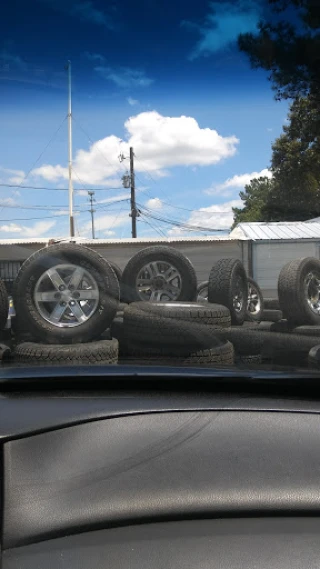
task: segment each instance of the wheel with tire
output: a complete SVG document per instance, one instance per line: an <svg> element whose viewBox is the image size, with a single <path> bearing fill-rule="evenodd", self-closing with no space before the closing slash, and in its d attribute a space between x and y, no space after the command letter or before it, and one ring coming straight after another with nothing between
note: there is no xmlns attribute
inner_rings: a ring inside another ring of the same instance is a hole
<svg viewBox="0 0 320 569"><path fill-rule="evenodd" d="M215 341L214 330L222 328L229 328L231 320L229 310L223 306L198 303L154 303L143 302L131 304L124 312L124 320L125 332L129 341L144 343L149 345L166 346L175 346L199 349L213 346Z"/></svg>
<svg viewBox="0 0 320 569"><path fill-rule="evenodd" d="M279 298L264 298L264 308L267 309L276 310L280 310Z"/></svg>
<svg viewBox="0 0 320 569"><path fill-rule="evenodd" d="M260 321L262 313L263 313L264 305L262 292L258 284L252 278L248 277L247 279L248 283L248 300L246 320L253 321Z"/></svg>
<svg viewBox="0 0 320 569"><path fill-rule="evenodd" d="M47 364L61 363L70 364L90 365L95 363L104 364L116 364L118 360L118 342L115 338L111 340L103 340L94 342L68 345L52 345L29 342L20 344L16 347L14 355L16 360L20 362Z"/></svg>
<svg viewBox="0 0 320 569"><path fill-rule="evenodd" d="M209 281L204 281L198 285L197 290L197 302L208 302L208 287Z"/></svg>
<svg viewBox="0 0 320 569"><path fill-rule="evenodd" d="M231 258L221 259L215 263L211 270L209 277L208 294L209 303L215 303L226 306L229 310L231 315L231 322L235 325L242 325L245 319L247 313L248 297L248 284L245 270L240 260Z"/></svg>
<svg viewBox="0 0 320 569"><path fill-rule="evenodd" d="M24 262L18 274L14 288L14 303L18 319L34 338L46 343L63 344L74 344L82 342L88 342L99 337L110 325L116 313L119 300L119 284L115 274L109 263L97 253L81 245L64 243L41 249Z"/></svg>
<svg viewBox="0 0 320 569"><path fill-rule="evenodd" d="M182 253L170 247L158 246L146 248L139 252L129 260L123 272L121 287L121 297L124 302L144 301L159 302L182 301L193 301L196 297L197 281L195 271L191 263Z"/></svg>
<svg viewBox="0 0 320 569"><path fill-rule="evenodd" d="M291 261L284 266L280 273L278 283L278 293L280 306L285 318L297 324L320 324L320 261L311 257L299 259Z"/></svg>
<svg viewBox="0 0 320 569"><path fill-rule="evenodd" d="M268 310L263 310L263 311L260 316L260 321L263 322L263 321L270 322L274 322L274 323L279 321L283 318L283 314L280 310L276 310L266 309Z"/></svg>
<svg viewBox="0 0 320 569"><path fill-rule="evenodd" d="M0 282L0 330L3 330L5 327L8 319L9 311L9 301L7 291L4 283L1 279Z"/></svg>

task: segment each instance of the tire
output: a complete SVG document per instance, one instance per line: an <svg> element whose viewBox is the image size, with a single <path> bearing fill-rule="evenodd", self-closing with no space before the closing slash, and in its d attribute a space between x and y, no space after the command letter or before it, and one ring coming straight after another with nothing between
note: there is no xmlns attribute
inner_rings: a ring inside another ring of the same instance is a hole
<svg viewBox="0 0 320 569"><path fill-rule="evenodd" d="M186 346L198 349L205 347L212 347L214 343L214 329L226 328L230 327L230 314L227 308L217 305L194 303L150 303L142 302L132 304L125 310L124 317L125 332L129 341L137 341L154 345Z"/></svg>
<svg viewBox="0 0 320 569"><path fill-rule="evenodd" d="M248 277L247 279L248 283L248 304L247 309L246 320L259 322L264 309L264 304L262 292L258 284L253 279Z"/></svg>
<svg viewBox="0 0 320 569"><path fill-rule="evenodd" d="M291 333L292 331L292 327L289 321L284 319L282 319L280 320L272 323L270 329L270 331L276 332Z"/></svg>
<svg viewBox="0 0 320 569"><path fill-rule="evenodd" d="M97 253L83 246L69 243L53 245L48 248L41 249L24 262L18 274L14 289L14 304L19 322L23 322L24 328L36 339L45 343L62 344L75 344L83 342L88 342L99 337L110 325L116 313L119 300L119 283L113 270L107 261ZM66 288L65 309L61 317L54 320L52 306L61 311L64 307L60 301L64 293L59 287L66 287L72 276L78 278L79 268L83 273L81 282L76 284L74 294ZM45 294L61 296L52 302L39 300ZM56 284L52 284L47 272L51 270ZM76 307L79 312L79 320L72 312ZM83 293L83 305L76 297ZM85 297L92 294L96 295L91 297L85 301ZM87 288L78 288L84 284Z"/></svg>
<svg viewBox="0 0 320 569"><path fill-rule="evenodd" d="M272 298L264 298L264 307L265 309L278 310L280 309L279 299L277 297L276 299Z"/></svg>
<svg viewBox="0 0 320 569"><path fill-rule="evenodd" d="M258 324L257 329L257 330L262 331L270 331L273 324L275 323L267 321L262 321Z"/></svg>
<svg viewBox="0 0 320 569"><path fill-rule="evenodd" d="M197 302L208 302L208 287L209 281L204 281L198 285L197 290Z"/></svg>
<svg viewBox="0 0 320 569"><path fill-rule="evenodd" d="M278 293L280 306L285 318L297 324L320 324L320 296L319 292L320 280L320 261L311 257L297 259L286 264L282 269L279 276L278 285Z"/></svg>
<svg viewBox="0 0 320 569"><path fill-rule="evenodd" d="M274 310L268 309L263 311L260 317L260 321L262 322L266 321L267 322L277 322L281 320L282 320L283 316L282 312L279 310Z"/></svg>
<svg viewBox="0 0 320 569"><path fill-rule="evenodd" d="M0 330L3 330L5 327L8 319L9 309L9 301L7 291L4 283L1 279L0 282Z"/></svg>
<svg viewBox="0 0 320 569"><path fill-rule="evenodd" d="M126 336L124 330L124 326L123 317L119 317L117 316L114 320L111 325L111 333L112 337L117 339L119 344L119 354L122 355L126 355L128 351L127 345L127 341Z"/></svg>
<svg viewBox="0 0 320 569"><path fill-rule="evenodd" d="M231 322L235 325L242 325L245 319L247 312L248 286L245 270L241 262L236 259L229 258L227 259L220 259L212 268L209 276L208 297L209 303L215 303L223 305L229 309L231 316Z"/></svg>
<svg viewBox="0 0 320 569"><path fill-rule="evenodd" d="M260 354L258 355L246 355L242 356L240 355L236 356L235 361L235 363L240 365L244 364L244 367L252 366L254 367L262 364L262 358Z"/></svg>
<svg viewBox="0 0 320 569"><path fill-rule="evenodd" d="M280 333L268 331L250 330L247 328L232 327L228 330L216 330L215 335L220 339L230 341L234 346L235 351L237 355L267 355L272 349L272 353L283 353L287 354L287 365L291 365L295 354L305 357L313 346L319 343L319 337L314 337L300 336L292 334Z"/></svg>
<svg viewBox="0 0 320 569"><path fill-rule="evenodd" d="M119 266L115 263L109 260L106 261L110 264L110 265L114 271L120 284L122 277L122 272Z"/></svg>
<svg viewBox="0 0 320 569"><path fill-rule="evenodd" d="M308 363L311 368L314 368L319 369L320 367L320 345L315 345L310 351L308 355Z"/></svg>
<svg viewBox="0 0 320 569"><path fill-rule="evenodd" d="M307 336L320 337L320 326L311 326L306 325L302 326L296 327L292 329L292 334L295 334Z"/></svg>
<svg viewBox="0 0 320 569"><path fill-rule="evenodd" d="M55 345L51 346L46 344L39 344L30 342L19 344L15 350L15 359L20 362L38 362L42 364L47 363L72 363L85 365L94 363L107 364L115 364L118 360L118 341L114 339L93 342L85 344L61 345Z"/></svg>
<svg viewBox="0 0 320 569"><path fill-rule="evenodd" d="M174 362L175 365L201 365L208 364L233 365L234 361L234 350L232 344L229 342L223 342L218 345L208 349L195 351L189 350L183 350L181 351L170 348L167 349L160 345L158 346L149 346L144 344L134 343L129 343L128 348L128 352L129 356L141 359L146 359L150 362L157 362L164 366L164 361L170 365Z"/></svg>
<svg viewBox="0 0 320 569"><path fill-rule="evenodd" d="M160 246L155 246L143 249L130 259L123 272L121 287L121 297L124 302L145 301L193 301L196 297L197 281L195 271L190 261L180 252L170 247ZM145 291L139 290L137 280L141 274L142 270L149 265L145 272ZM166 281L164 276L165 272L170 270L170 267L177 272L175 279L169 274ZM150 263L153 263L154 273L153 281L152 283Z"/></svg>

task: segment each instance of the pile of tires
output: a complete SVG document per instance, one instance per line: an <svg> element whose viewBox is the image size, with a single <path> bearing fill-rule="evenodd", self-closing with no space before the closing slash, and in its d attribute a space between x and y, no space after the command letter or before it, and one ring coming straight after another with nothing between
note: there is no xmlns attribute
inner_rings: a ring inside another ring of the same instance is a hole
<svg viewBox="0 0 320 569"><path fill-rule="evenodd" d="M107 335L108 339L100 338L110 326L116 314L119 303L119 281L113 268L102 256L86 247L72 243L60 243L40 250L27 259L22 265L15 282L13 297L16 314L13 328L16 342L15 359L19 362L63 363L84 365L93 363L112 364L118 362L118 341Z"/></svg>
<svg viewBox="0 0 320 569"><path fill-rule="evenodd" d="M231 366L234 361L234 353L232 344L225 340L220 340L215 334L216 330L230 328L231 319L229 310L222 306L197 303L179 302L158 303L144 302L131 303L124 311L122 337L120 341L124 342L127 355L132 359L137 359L154 364L159 363L164 364L185 366L200 365Z"/></svg>

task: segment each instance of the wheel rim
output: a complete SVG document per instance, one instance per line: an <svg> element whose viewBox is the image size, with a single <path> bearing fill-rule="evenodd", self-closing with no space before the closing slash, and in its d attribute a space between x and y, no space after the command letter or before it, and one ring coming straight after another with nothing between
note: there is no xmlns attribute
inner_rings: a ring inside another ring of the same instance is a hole
<svg viewBox="0 0 320 569"><path fill-rule="evenodd" d="M160 302L177 300L178 299L182 289L182 278L180 273L175 266L167 262L161 261L153 261L145 265L144 265L138 274L136 281L136 289L141 300L154 301Z"/></svg>
<svg viewBox="0 0 320 569"><path fill-rule="evenodd" d="M242 311L244 301L243 288L243 281L241 277L239 276L236 281L235 283L233 299L233 305L234 311L238 313Z"/></svg>
<svg viewBox="0 0 320 569"><path fill-rule="evenodd" d="M201 288L198 293L197 298L198 301L201 302L208 302L208 286L204 286L206 287Z"/></svg>
<svg viewBox="0 0 320 569"><path fill-rule="evenodd" d="M89 272L79 266L71 264L61 264L53 267L44 272L37 282L34 291L34 301L39 313L46 321L55 326L61 328L70 328L78 326L90 319L97 309L99 301L99 289L95 280Z"/></svg>
<svg viewBox="0 0 320 569"><path fill-rule="evenodd" d="M256 288L253 284L249 283L248 284L248 306L247 308L249 313L253 315L257 315L260 312L261 308L261 303L260 296L257 289Z"/></svg>
<svg viewBox="0 0 320 569"><path fill-rule="evenodd" d="M320 274L310 272L306 277L304 283L304 291L308 304L310 308L316 315L320 316Z"/></svg>

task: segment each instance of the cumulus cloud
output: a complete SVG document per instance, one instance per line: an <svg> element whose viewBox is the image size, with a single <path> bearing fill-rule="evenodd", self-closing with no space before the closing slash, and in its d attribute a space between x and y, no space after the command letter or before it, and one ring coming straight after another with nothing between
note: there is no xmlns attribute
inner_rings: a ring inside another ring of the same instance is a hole
<svg viewBox="0 0 320 569"><path fill-rule="evenodd" d="M17 186L21 184L25 177L25 175L24 171L20 170L4 168L5 167L0 166L0 183L7 184L17 185Z"/></svg>
<svg viewBox="0 0 320 569"><path fill-rule="evenodd" d="M232 200L218 205L214 205L191 212L189 219L184 223L197 227L207 228L209 235L211 231L229 230L233 222L233 215L232 208L235 207L239 208L243 206L243 202L240 200ZM168 235L172 237L179 236L196 235L197 231L178 228L173 228L168 231ZM198 231L199 236L206 232Z"/></svg>
<svg viewBox="0 0 320 569"><path fill-rule="evenodd" d="M158 198L157 197L155 198L151 198L147 201L145 205L149 208L154 210L158 210L162 209L163 205L162 201Z"/></svg>
<svg viewBox="0 0 320 569"><path fill-rule="evenodd" d="M204 20L201 24L187 21L182 21L182 26L196 33L200 38L189 55L189 59L193 60L201 56L208 56L227 48L236 42L239 34L255 31L261 15L261 3L254 0L239 0L235 1L229 0L223 1L214 1L210 3L210 10Z"/></svg>
<svg viewBox="0 0 320 569"><path fill-rule="evenodd" d="M255 172L247 173L239 175L235 175L231 177L226 180L221 184L215 185L205 191L206 194L211 195L228 195L230 189L244 189L245 185L249 184L251 180L255 178L266 177L271 178L272 174L270 170L264 169L259 172Z"/></svg>
<svg viewBox="0 0 320 569"><path fill-rule="evenodd" d="M127 67L112 68L108 66L101 65L94 68L95 72L103 78L108 80L114 83L117 87L124 88L128 88L147 87L152 84L154 80L148 77L142 69L131 68Z"/></svg>
<svg viewBox="0 0 320 569"><path fill-rule="evenodd" d="M23 229L22 227L14 223L10 223L0 226L0 232L9 233L20 233Z"/></svg>
<svg viewBox="0 0 320 569"><path fill-rule="evenodd" d="M137 158L135 166L137 172L151 171L157 176L169 175L166 169L177 166L206 166L213 165L235 154L239 140L234 136L224 137L215 130L208 128L201 128L194 118L185 116L175 117L165 117L155 111L139 113L129 118L125 123L128 142L124 142L119 138L112 135L93 143L88 150L79 150L76 154L74 162L74 169L78 177L86 184L113 187L119 186L119 177L123 174L123 170L118 160L119 146L125 156L129 157L129 146L133 147ZM56 182L60 179L68 179L68 171L66 167L59 165L54 166L46 164L32 171L32 175Z"/></svg>

